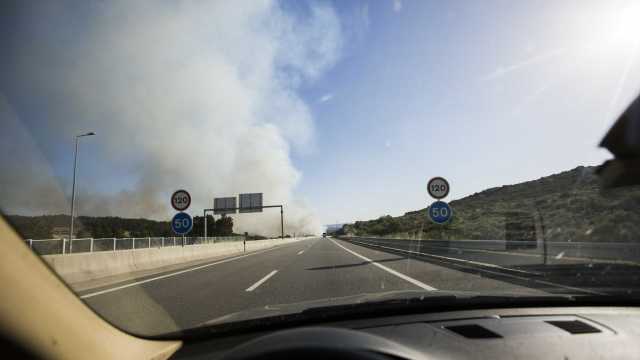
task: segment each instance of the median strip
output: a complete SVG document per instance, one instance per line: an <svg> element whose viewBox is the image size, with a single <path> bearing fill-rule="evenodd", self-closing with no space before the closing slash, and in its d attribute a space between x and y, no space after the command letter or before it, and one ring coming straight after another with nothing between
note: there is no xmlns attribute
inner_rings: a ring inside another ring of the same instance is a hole
<svg viewBox="0 0 640 360"><path fill-rule="evenodd" d="M377 267L395 276L413 284L423 289L429 291L433 291L438 289L432 287L406 275L396 271L378 263L343 246L338 243L332 239L330 239L334 244L357 257L368 262Z"/></svg>

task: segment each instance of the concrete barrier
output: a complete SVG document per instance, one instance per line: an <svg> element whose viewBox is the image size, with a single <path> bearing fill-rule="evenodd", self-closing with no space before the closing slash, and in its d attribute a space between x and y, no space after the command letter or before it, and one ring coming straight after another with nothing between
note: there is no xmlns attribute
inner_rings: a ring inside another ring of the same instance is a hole
<svg viewBox="0 0 640 360"><path fill-rule="evenodd" d="M244 246L242 241L199 245L192 245L181 247L151 248L110 252L83 253L62 255L47 255L41 256L66 282L73 283L97 279L144 270L148 270L156 268L210 258L232 256L244 253ZM246 249L247 253L303 240L308 238L277 239L246 241Z"/></svg>

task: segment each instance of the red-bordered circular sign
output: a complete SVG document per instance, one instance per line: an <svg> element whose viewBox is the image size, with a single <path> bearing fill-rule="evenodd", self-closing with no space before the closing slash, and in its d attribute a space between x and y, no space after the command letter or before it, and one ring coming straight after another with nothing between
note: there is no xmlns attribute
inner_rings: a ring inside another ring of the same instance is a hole
<svg viewBox="0 0 640 360"><path fill-rule="evenodd" d="M449 193L450 188L449 184L447 180L441 177L434 177L428 181L427 188L428 188L428 192L430 196L436 199L442 199L446 197Z"/></svg>
<svg viewBox="0 0 640 360"><path fill-rule="evenodd" d="M180 189L174 192L171 197L171 204L174 209L178 211L184 211L190 206L191 200L190 194L185 190Z"/></svg>

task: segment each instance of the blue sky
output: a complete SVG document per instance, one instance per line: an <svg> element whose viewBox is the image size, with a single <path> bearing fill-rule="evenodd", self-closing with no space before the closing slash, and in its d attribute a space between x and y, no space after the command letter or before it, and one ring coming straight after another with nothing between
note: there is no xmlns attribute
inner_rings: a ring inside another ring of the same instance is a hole
<svg viewBox="0 0 640 360"><path fill-rule="evenodd" d="M92 3L53 2L31 7L16 5L4 14L1 39L8 49L0 59L0 117L15 130L2 140L8 149L21 149L19 159L4 154L0 161L14 176L1 177L5 211L23 213L59 213L68 208L73 133L93 129L99 136L82 139L79 180L81 214L162 217L169 215L167 195L178 186L191 189L197 209L207 206L213 197L261 190L269 202L284 202L290 208L290 228L317 229L317 225L374 218L386 214L397 215L427 206L426 181L433 176L445 176L453 186L448 201L496 186L530 180L583 165L597 165L610 156L596 145L624 106L637 94L640 75L638 60L639 5L633 1L486 1L356 1L193 3ZM249 229L261 229L265 222L237 219ZM31 166L15 168L18 161Z"/></svg>
<svg viewBox="0 0 640 360"><path fill-rule="evenodd" d="M403 2L402 10L395 12L389 2L359 2L368 8L369 25L361 39L347 46L343 59L319 82L303 93L316 115L318 151L310 156L293 157L304 175L298 191L309 196L328 222L342 222L388 214L396 215L427 206L426 181L436 175L447 177L452 185L451 200L491 187L534 179L581 165L596 165L610 156L596 146L622 104L637 92L638 68L636 60L625 79L618 103L611 105L621 72L633 54L633 42L621 41L617 49L605 48L605 40L594 44L597 50L580 50L593 40L584 25L592 23L598 31L611 29L592 20L606 18L598 6L587 7L573 14L569 11L576 4L541 2L500 2L494 6L471 2ZM354 12L358 5L349 2L343 12ZM325 94L332 94L327 102L317 101ZM513 70L501 76L497 69ZM629 57L620 57L626 50Z"/></svg>

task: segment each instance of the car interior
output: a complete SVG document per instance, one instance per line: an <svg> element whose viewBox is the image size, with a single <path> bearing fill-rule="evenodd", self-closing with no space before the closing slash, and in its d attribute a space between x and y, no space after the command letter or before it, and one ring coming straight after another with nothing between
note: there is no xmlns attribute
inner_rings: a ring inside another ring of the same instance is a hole
<svg viewBox="0 0 640 360"><path fill-rule="evenodd" d="M29 240L22 236L4 215L0 217L0 343L0 359L149 359L212 359L245 360L280 359L361 359L366 360L475 359L640 359L640 298L630 290L620 296L594 294L554 294L513 298L498 294L461 300L451 295L435 296L431 299L417 298L343 304L282 315L274 312L262 317L232 321L223 316L221 323L209 322L196 327L153 335L126 330L90 307L88 295L83 297L37 253L30 248ZM596 172L605 190L640 185L640 97L636 97L604 135L599 145L613 156L596 168ZM401 253L407 259L418 258L417 250L411 248L403 252L397 249L387 252L388 258L378 261L356 254L349 264L320 266L308 270L316 271L374 265L399 278L409 278L388 267ZM469 276L470 281L509 277L526 286L534 282L515 274L499 273L498 266L485 268L486 277L470 271L454 259L433 255L430 259L434 264L455 263L451 267ZM635 284L640 282L639 264L621 261L610 264L622 264L635 269L622 275L615 274L615 268L592 260L587 267L602 265L607 274ZM318 243L335 241L339 236L327 231L315 237ZM281 241L286 241L281 204L277 227ZM248 232L239 243L237 257L246 257ZM250 293L277 272L273 271L252 287L240 289L242 294ZM385 245L365 244L362 248L379 249ZM596 277L601 274L585 275L576 272L575 277ZM480 263L472 258L464 263ZM557 261L563 257L562 253L554 256ZM117 250L114 236L113 251Z"/></svg>

